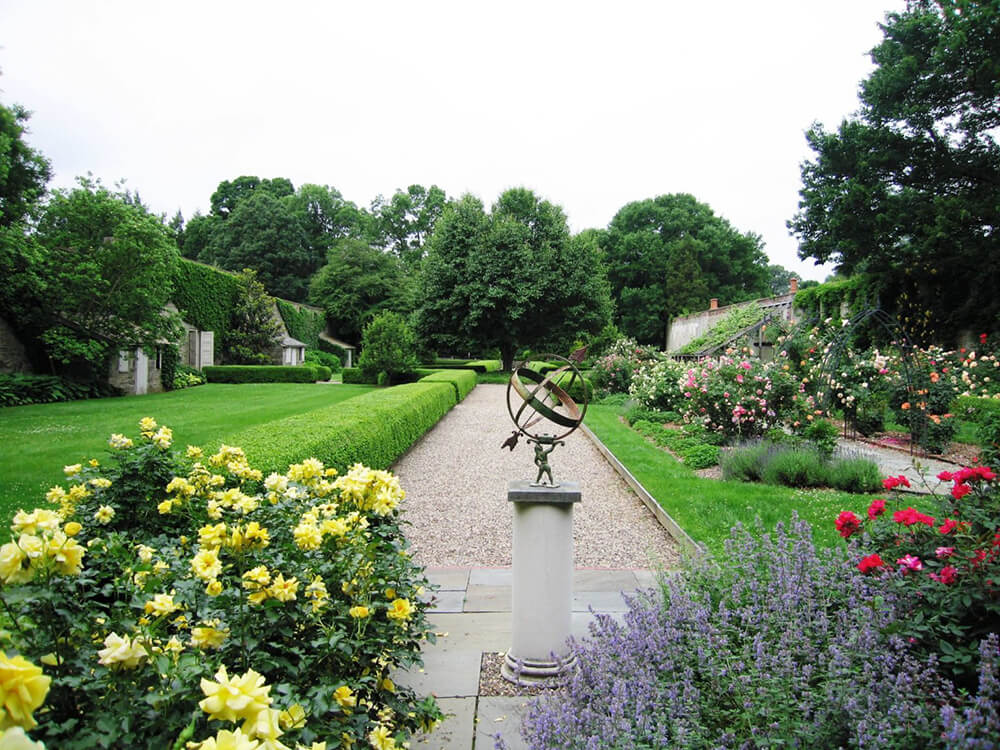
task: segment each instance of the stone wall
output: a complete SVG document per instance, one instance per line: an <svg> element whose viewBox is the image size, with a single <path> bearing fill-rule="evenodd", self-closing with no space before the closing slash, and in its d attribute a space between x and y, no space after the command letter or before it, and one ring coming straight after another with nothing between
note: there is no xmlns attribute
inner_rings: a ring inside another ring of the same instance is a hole
<svg viewBox="0 0 1000 750"><path fill-rule="evenodd" d="M667 339L666 352L676 352L694 339L704 334L720 322L730 311L756 303L760 307L770 312L776 312L785 320L794 324L800 317L800 313L793 308L795 293L791 291L787 294L738 303L721 307L713 307L708 310L675 318L671 323Z"/></svg>

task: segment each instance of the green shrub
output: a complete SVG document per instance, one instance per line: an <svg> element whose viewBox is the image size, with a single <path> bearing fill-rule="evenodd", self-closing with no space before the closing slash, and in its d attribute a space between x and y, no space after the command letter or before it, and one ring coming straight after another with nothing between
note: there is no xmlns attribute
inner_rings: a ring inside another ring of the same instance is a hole
<svg viewBox="0 0 1000 750"><path fill-rule="evenodd" d="M35 375L15 373L0 373L0 407L47 403L114 396L121 396L121 390L107 384L99 383L83 383L49 375Z"/></svg>
<svg viewBox="0 0 1000 750"><path fill-rule="evenodd" d="M173 390L175 387L176 375L179 364L179 356L178 347L174 345L168 345L163 347L162 354L162 362L160 370L161 383L164 390Z"/></svg>
<svg viewBox="0 0 1000 750"><path fill-rule="evenodd" d="M307 349L305 356L306 363L323 365L329 368L334 373L339 372L343 366L339 357L333 354L323 351L315 349Z"/></svg>
<svg viewBox="0 0 1000 750"><path fill-rule="evenodd" d="M450 383L418 382L369 392L332 406L256 426L225 438L224 444L241 446L253 464L264 472L283 471L291 464L312 456L341 471L359 462L375 468L387 468L457 403L454 386Z"/></svg>
<svg viewBox="0 0 1000 750"><path fill-rule="evenodd" d="M723 452L720 458L720 465L722 469L724 479L737 481L752 482L762 481L765 458L770 448L770 444L762 441L744 446L731 448Z"/></svg>
<svg viewBox="0 0 1000 750"><path fill-rule="evenodd" d="M452 370L448 371L440 371L432 372L421 377L419 382L446 382L450 383L454 386L456 395L456 401L460 402L474 389L477 384L477 376L475 372L470 370Z"/></svg>
<svg viewBox="0 0 1000 750"><path fill-rule="evenodd" d="M358 363L361 370L369 377L378 377L380 373L386 373L385 380L387 385L396 382L401 382L417 368L417 349L415 335L405 319L398 312L386 311L375 316L364 328L362 335L362 350Z"/></svg>
<svg viewBox="0 0 1000 750"><path fill-rule="evenodd" d="M637 404L629 408L625 414L626 421L633 426L640 421L646 421L661 424L673 421L669 417L669 413L660 411Z"/></svg>
<svg viewBox="0 0 1000 750"><path fill-rule="evenodd" d="M1000 399L964 396L958 398L953 407L955 414L976 424L976 440L981 449L980 456L980 461L983 465L996 466L1000 455Z"/></svg>
<svg viewBox="0 0 1000 750"><path fill-rule="evenodd" d="M370 376L363 372L360 368L352 367L349 368L345 367L342 371L342 382L345 384L365 384L372 385L376 384L377 376Z"/></svg>
<svg viewBox="0 0 1000 750"><path fill-rule="evenodd" d="M319 338L318 343L318 348L321 352L332 354L339 359L342 367L347 361L347 357L348 351L345 349L322 338Z"/></svg>
<svg viewBox="0 0 1000 750"><path fill-rule="evenodd" d="M720 449L718 446L701 443L692 446L683 452L682 456L684 464L695 470L707 468L714 466L719 463L720 453Z"/></svg>
<svg viewBox="0 0 1000 750"><path fill-rule="evenodd" d="M882 487L883 477L878 465L873 460L862 458L843 458L830 462L827 473L829 486L842 491L858 494L865 494L879 491Z"/></svg>
<svg viewBox="0 0 1000 750"><path fill-rule="evenodd" d="M289 366L263 365L227 365L223 366L209 366L202 369L208 382L217 383L273 383L278 382L301 383L312 383L319 379L316 367L311 365Z"/></svg>
<svg viewBox="0 0 1000 750"><path fill-rule="evenodd" d="M839 436L839 431L837 427L827 420L823 419L818 419L809 423L803 432L803 436L811 443L812 443L824 458L829 459L837 445L837 441Z"/></svg>
<svg viewBox="0 0 1000 750"><path fill-rule="evenodd" d="M593 385L589 380L583 377L574 377L574 373L568 371L562 373L553 380L555 384L567 390L567 392L571 399L581 405L585 399L589 404L593 397Z"/></svg>
<svg viewBox="0 0 1000 750"><path fill-rule="evenodd" d="M174 377L172 385L172 390L179 390L185 388L197 386L206 383L206 379L202 372L195 368L184 365L178 365Z"/></svg>
<svg viewBox="0 0 1000 750"><path fill-rule="evenodd" d="M762 472L762 479L765 483L793 487L816 487L828 485L826 467L818 450L814 449L786 450L779 449L769 455Z"/></svg>
<svg viewBox="0 0 1000 750"><path fill-rule="evenodd" d="M331 368L324 365L313 364L307 365L314 369L316 373L316 381L329 381L332 376Z"/></svg>

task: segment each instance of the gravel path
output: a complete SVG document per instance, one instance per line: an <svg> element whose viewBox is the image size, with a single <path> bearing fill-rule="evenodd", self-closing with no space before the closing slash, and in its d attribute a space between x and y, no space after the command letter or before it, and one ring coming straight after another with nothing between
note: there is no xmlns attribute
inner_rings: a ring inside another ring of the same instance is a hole
<svg viewBox="0 0 1000 750"><path fill-rule="evenodd" d="M512 510L506 498L509 480L536 478L532 448L522 439L513 453L500 447L513 430L506 406L506 385L480 384L392 467L407 494L403 504L406 537L410 541L415 561L429 567L507 567L511 565ZM581 432L576 430L551 456L554 478L581 481L582 499L574 508L575 567L590 568L650 568L675 566L679 559L677 545Z"/></svg>

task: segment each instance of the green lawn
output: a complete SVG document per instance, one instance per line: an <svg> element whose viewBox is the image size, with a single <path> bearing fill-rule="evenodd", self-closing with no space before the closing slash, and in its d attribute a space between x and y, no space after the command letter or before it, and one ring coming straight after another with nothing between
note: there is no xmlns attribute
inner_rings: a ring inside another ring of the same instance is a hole
<svg viewBox="0 0 1000 750"><path fill-rule="evenodd" d="M842 510L852 510L862 517L873 497L830 490L802 490L765 485L700 478L691 470L626 426L619 419L620 407L592 404L587 410L586 423L678 524L697 541L704 543L714 552L719 552L732 527L738 522L750 527L758 516L766 528L789 519L794 511L812 526L816 543L828 546L843 543L834 527L835 518Z"/></svg>
<svg viewBox="0 0 1000 750"><path fill-rule="evenodd" d="M134 437L138 434L138 420L149 415L173 430L176 444L181 447L189 444L215 448L222 437L252 426L330 405L370 390L372 386L307 384L256 384L236 385L208 384L194 388L160 394L5 408L0 410L0 520L4 525L19 507L29 508L45 503L44 494L52 485L63 481L62 466L93 458L100 460L106 455L108 437L115 432Z"/></svg>

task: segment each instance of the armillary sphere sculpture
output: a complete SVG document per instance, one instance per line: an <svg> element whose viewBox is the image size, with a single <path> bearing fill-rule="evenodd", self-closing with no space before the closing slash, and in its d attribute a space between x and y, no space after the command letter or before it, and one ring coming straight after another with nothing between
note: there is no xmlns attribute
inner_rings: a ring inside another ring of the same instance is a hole
<svg viewBox="0 0 1000 750"><path fill-rule="evenodd" d="M535 464L539 468L533 486L559 487L553 479L549 456L557 445L564 445L564 439L578 428L585 416L587 405L586 388L581 373L573 362L559 355L545 354L535 359L516 364L509 380L507 394L508 411L516 428L502 446L513 450L522 435L535 445ZM569 392L578 382L584 394L582 408L570 397ZM531 362L556 364L555 368L543 374L530 367Z"/></svg>

